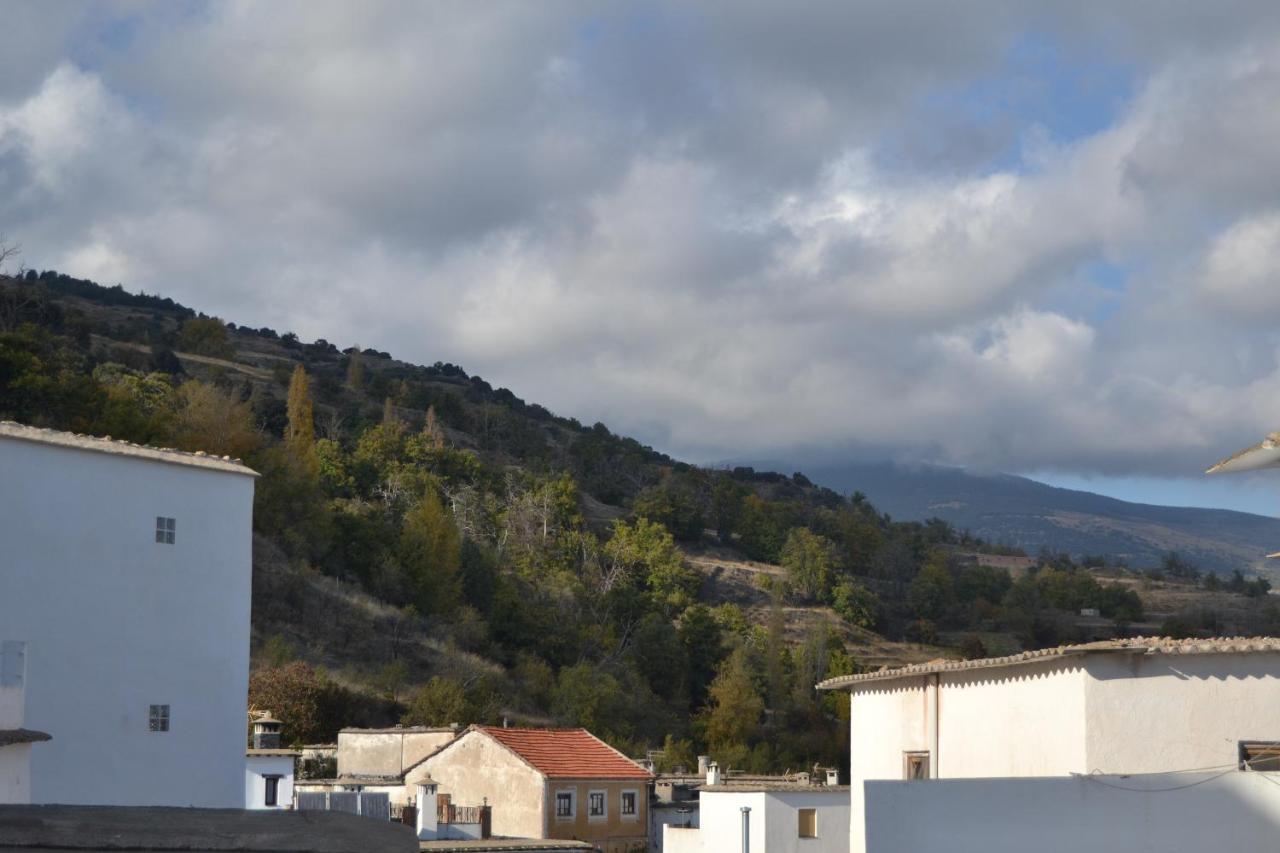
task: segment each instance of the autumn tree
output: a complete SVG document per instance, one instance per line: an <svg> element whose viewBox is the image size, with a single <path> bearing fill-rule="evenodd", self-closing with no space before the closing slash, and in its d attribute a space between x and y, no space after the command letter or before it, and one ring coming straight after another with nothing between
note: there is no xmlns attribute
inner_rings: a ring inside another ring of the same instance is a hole
<svg viewBox="0 0 1280 853"><path fill-rule="evenodd" d="M764 710L764 702L756 687L751 666L745 648L739 647L720 666L709 690L710 702L704 715L706 738L713 753L735 751L747 746L758 731L760 718Z"/></svg>
<svg viewBox="0 0 1280 853"><path fill-rule="evenodd" d="M464 686L454 679L434 675L428 682L417 689L409 698L406 711L401 718L401 723L405 725L434 726L445 726L455 723L465 725L471 722L472 715Z"/></svg>
<svg viewBox="0 0 1280 853"><path fill-rule="evenodd" d="M178 448L191 451L201 450L215 455L223 455L235 458L247 458L262 445L262 436L254 425L252 407L214 385L191 380L182 385L175 393L171 429L171 439Z"/></svg>
<svg viewBox="0 0 1280 853"><path fill-rule="evenodd" d="M231 343L226 325L220 319L209 317L195 317L185 321L178 336L177 347L180 351L224 359L234 358L234 349Z"/></svg>
<svg viewBox="0 0 1280 853"><path fill-rule="evenodd" d="M796 527L790 531L781 552L781 563L787 571L788 579L793 589L805 599L818 600L824 598L829 587L832 572L837 559L834 546L829 540L803 527Z"/></svg>
<svg viewBox="0 0 1280 853"><path fill-rule="evenodd" d="M364 388L364 369L363 358L358 345L349 352L346 376L346 383L349 389L358 392Z"/></svg>
<svg viewBox="0 0 1280 853"><path fill-rule="evenodd" d="M456 525L434 490L428 490L419 502L406 513L397 552L397 556L411 591L410 597L423 613L449 612L461 598L461 583L459 575L460 549L460 536Z"/></svg>
<svg viewBox="0 0 1280 853"><path fill-rule="evenodd" d="M298 364L295 368L290 382L287 401L287 411L288 423L286 435L286 446L292 455L297 459L309 470L318 472L318 463L315 452L315 432L313 404L309 389L309 381L303 365Z"/></svg>
<svg viewBox="0 0 1280 853"><path fill-rule="evenodd" d="M251 672L248 694L249 708L260 711L269 710L282 722L282 742L289 744L315 743L334 740L350 699L346 691L308 664L298 661L278 667L261 667Z"/></svg>

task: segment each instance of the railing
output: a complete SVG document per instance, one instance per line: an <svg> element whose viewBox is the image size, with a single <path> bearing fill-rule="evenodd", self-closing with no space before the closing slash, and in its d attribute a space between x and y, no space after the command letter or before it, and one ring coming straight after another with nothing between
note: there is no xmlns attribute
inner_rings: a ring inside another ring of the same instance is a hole
<svg viewBox="0 0 1280 853"><path fill-rule="evenodd" d="M338 811L383 820L391 820L391 814L389 797L388 793L376 792L335 791L331 792L299 792L297 796L297 810Z"/></svg>
<svg viewBox="0 0 1280 853"><path fill-rule="evenodd" d="M480 806L460 806L447 803L439 803L437 813L437 819L438 823L457 824L477 824L483 822L483 815L486 807Z"/></svg>

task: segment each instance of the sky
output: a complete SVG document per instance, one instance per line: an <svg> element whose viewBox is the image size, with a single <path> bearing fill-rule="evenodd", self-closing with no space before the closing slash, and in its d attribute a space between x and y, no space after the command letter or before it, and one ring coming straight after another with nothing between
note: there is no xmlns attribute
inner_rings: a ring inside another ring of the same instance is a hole
<svg viewBox="0 0 1280 853"><path fill-rule="evenodd" d="M0 58L0 229L27 265L165 295L229 321L383 350L410 362L449 361L563 415L605 424L683 459L770 458L812 463L850 458L924 461L1031 474L1048 482L1158 502L1280 511L1279 480L1204 480L1203 468L1280 426L1280 3L1236 1L1030 4L1013 0L889 2L360 2L0 2L9 35Z"/></svg>

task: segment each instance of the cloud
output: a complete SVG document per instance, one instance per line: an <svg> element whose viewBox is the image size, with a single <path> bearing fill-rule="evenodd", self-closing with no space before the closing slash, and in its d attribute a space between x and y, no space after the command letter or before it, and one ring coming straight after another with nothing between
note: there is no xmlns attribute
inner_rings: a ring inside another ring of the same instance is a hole
<svg viewBox="0 0 1280 853"><path fill-rule="evenodd" d="M55 5L29 22L38 45L0 85L0 222L31 264L160 292L231 320L385 349L408 360L450 360L561 413L608 424L696 461L745 456L879 454L1024 470L1159 474L1191 469L1274 427L1280 360L1268 322L1280 307L1268 277L1280 256L1280 165L1273 104L1280 93L1280 24L1274 4L1232 3L1226 12L1142 2L1087 13L1009 3L814 3L795 8L763 3L483 6L467 3Z"/></svg>

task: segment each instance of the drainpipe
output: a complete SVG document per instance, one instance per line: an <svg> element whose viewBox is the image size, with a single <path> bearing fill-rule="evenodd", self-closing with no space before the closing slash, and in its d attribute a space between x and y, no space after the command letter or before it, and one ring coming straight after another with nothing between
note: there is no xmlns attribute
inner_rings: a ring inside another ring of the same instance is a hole
<svg viewBox="0 0 1280 853"><path fill-rule="evenodd" d="M741 853L750 853L749 828L749 819L751 808L746 806L740 808L742 816L741 847Z"/></svg>
<svg viewBox="0 0 1280 853"><path fill-rule="evenodd" d="M939 779L939 739L940 673L934 673L927 677L926 687L929 719L929 748L930 752L929 775L931 779Z"/></svg>

